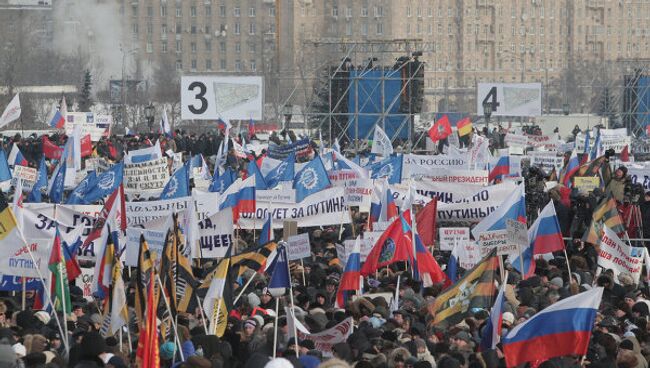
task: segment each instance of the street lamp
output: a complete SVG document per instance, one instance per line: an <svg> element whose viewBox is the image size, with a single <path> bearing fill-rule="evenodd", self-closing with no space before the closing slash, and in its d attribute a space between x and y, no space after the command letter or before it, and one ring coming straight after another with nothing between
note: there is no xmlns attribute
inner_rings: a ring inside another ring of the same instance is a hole
<svg viewBox="0 0 650 368"><path fill-rule="evenodd" d="M149 132L152 132L152 128L154 119L154 115L155 111L154 107L151 102L149 105L144 108L145 118L146 116L147 123L149 130Z"/></svg>
<svg viewBox="0 0 650 368"><path fill-rule="evenodd" d="M565 102L562 106L563 115L568 116L570 112L570 108L569 104Z"/></svg>
<svg viewBox="0 0 650 368"><path fill-rule="evenodd" d="M293 110L293 106L291 105L285 105L283 108L283 113L285 120L285 124L284 128L286 129L289 128L289 125L291 121L292 117Z"/></svg>
<svg viewBox="0 0 650 368"><path fill-rule="evenodd" d="M492 106L492 102L485 101L482 105L483 107L483 113L486 121L486 125L488 133L489 135L489 124L491 115L493 111Z"/></svg>

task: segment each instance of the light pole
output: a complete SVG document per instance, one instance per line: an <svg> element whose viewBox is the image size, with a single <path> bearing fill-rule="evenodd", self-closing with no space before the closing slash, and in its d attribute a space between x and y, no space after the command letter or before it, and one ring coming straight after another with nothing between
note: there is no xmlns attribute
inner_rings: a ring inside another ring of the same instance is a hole
<svg viewBox="0 0 650 368"><path fill-rule="evenodd" d="M122 94L122 123L126 129L128 126L128 121L126 111L127 99L126 84L126 56L137 53L138 47L133 48L129 50L125 51L120 44L120 50L122 53L122 86L121 90Z"/></svg>
<svg viewBox="0 0 650 368"><path fill-rule="evenodd" d="M154 119L154 115L155 111L154 107L151 102L149 105L145 107L144 111L147 123L149 130L150 134L152 132L152 128Z"/></svg>
<svg viewBox="0 0 650 368"><path fill-rule="evenodd" d="M489 126L491 115L493 111L493 109L492 102L485 101L487 102L483 102L483 112L486 122L486 124L488 135L490 134Z"/></svg>

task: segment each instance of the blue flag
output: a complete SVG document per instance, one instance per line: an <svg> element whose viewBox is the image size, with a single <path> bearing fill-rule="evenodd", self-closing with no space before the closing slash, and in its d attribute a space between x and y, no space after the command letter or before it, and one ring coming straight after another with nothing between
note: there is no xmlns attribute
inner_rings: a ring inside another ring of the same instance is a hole
<svg viewBox="0 0 650 368"><path fill-rule="evenodd" d="M0 182L8 180L11 180L12 176L7 159L6 152L5 154L4 150L0 149Z"/></svg>
<svg viewBox="0 0 650 368"><path fill-rule="evenodd" d="M162 192L160 199L173 199L177 198L186 197L190 195L189 181L189 173L190 161L187 161L181 168L177 169L167 183Z"/></svg>
<svg viewBox="0 0 650 368"><path fill-rule="evenodd" d="M269 172L265 178L266 183L268 188L272 188L276 186L283 181L292 181L294 177L295 173L295 152L291 152L287 159L274 168Z"/></svg>
<svg viewBox="0 0 650 368"><path fill-rule="evenodd" d="M67 160L63 159L57 167L53 175L52 180L52 187L51 185L49 196L52 203L62 203L63 198L64 186L66 170L66 161Z"/></svg>
<svg viewBox="0 0 650 368"><path fill-rule="evenodd" d="M237 175L231 168L227 168L223 174L219 175L219 169L216 167L213 178L208 190L210 192L215 192L222 193L237 179Z"/></svg>
<svg viewBox="0 0 650 368"><path fill-rule="evenodd" d="M42 195L41 190L47 187L47 168L46 163L44 155L41 159L39 166L37 179L33 186L31 191L28 197L28 202L36 203L40 203L42 200Z"/></svg>
<svg viewBox="0 0 650 368"><path fill-rule="evenodd" d="M89 186L82 200L84 204L90 204L111 194L121 185L123 180L124 163L123 161L114 165L108 170L98 176L94 186Z"/></svg>
<svg viewBox="0 0 650 368"><path fill-rule="evenodd" d="M258 243L260 246L268 243L272 240L273 236L272 221L271 216L269 215L262 228L260 236Z"/></svg>
<svg viewBox="0 0 650 368"><path fill-rule="evenodd" d="M296 191L296 201L301 202L306 197L312 194L320 191L330 186L330 181L328 177L327 172L319 155L300 170L296 175L293 182L293 186Z"/></svg>
<svg viewBox="0 0 650 368"><path fill-rule="evenodd" d="M285 290L286 289L290 288L290 281L289 270L286 251L286 246L280 245L277 249L277 255L272 265L269 267L268 272L271 273L271 278L268 285L268 288L272 295L283 295Z"/></svg>
<svg viewBox="0 0 650 368"><path fill-rule="evenodd" d="M69 196L65 204L88 204L84 199L85 196L89 189L90 189L97 184L97 176L95 170L89 172L87 176L81 181Z"/></svg>
<svg viewBox="0 0 650 368"><path fill-rule="evenodd" d="M255 189L258 190L264 190L268 189L268 188L264 179L264 177L261 172L255 160L251 160L247 166L247 170L248 176L255 176Z"/></svg>
<svg viewBox="0 0 650 368"><path fill-rule="evenodd" d="M402 177L402 171L403 155L395 155L387 158L377 163L372 164L367 167L372 171L371 178L374 179L384 178L384 177L388 179L389 184L400 184Z"/></svg>

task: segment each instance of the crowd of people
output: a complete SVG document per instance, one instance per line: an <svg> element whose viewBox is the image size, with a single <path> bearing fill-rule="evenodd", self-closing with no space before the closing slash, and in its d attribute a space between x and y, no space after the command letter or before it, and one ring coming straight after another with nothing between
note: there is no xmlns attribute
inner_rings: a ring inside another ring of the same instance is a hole
<svg viewBox="0 0 650 368"><path fill-rule="evenodd" d="M336 293L343 271L335 245L367 230L368 214L351 208L352 223L342 227L300 228L309 234L311 257L290 265L296 318L312 333L322 332L353 316L354 328L347 341L334 344L331 352L318 350L309 338L290 338L293 321L283 310L290 305L289 296L274 297L268 290L269 275L258 273L250 284L244 289L254 272L249 270L233 283L234 295L242 294L228 316L226 332L222 337L206 334L206 320L198 307L193 313L177 313L177 333L160 337L160 367L180 367L359 368L374 367L397 368L480 368L505 367L501 344L495 349L479 349L490 314L489 307L472 309L468 317L454 325L434 324L433 302L444 289L442 284L426 287L414 279L407 263L396 263L363 280L364 295L340 307L336 306ZM640 205L643 221L628 231L637 235L650 234L650 191L634 202L626 167L620 166L603 190L586 195L573 191L568 193L559 186L545 195L542 190L535 194L553 201L566 242L566 253L558 252L550 259L537 259L534 276L524 279L506 263L508 273L501 336L528 320L541 310L558 301L594 287L604 287L604 294L586 355L558 357L547 361L531 363L530 367L598 367L647 368L650 355L650 290L645 280L636 285L628 274L614 276L611 270L597 271L598 246L581 240L592 211L607 194L618 202L620 214L625 217L626 206ZM62 336L54 318L47 311L31 309L36 294L32 291L25 292L27 308L22 308L22 292L1 292L0 313L0 367L134 367L139 333L134 311L135 279L125 270L130 323L118 336L103 336L101 303L84 299L82 290L71 282L73 313L59 318L67 324L68 336ZM159 138L162 150L216 156L223 137L220 133L197 135L177 131L174 138L156 135L114 136L100 140L94 148L97 156L119 162L124 152L148 146ZM42 137L16 137L4 138L4 148L8 151L16 142L31 166L37 167L42 151ZM255 234L241 230L234 247L239 253L254 246ZM230 152L225 165L243 171L247 161ZM213 263L208 261L193 265L193 273L200 279L206 276ZM433 249L433 254L443 269L448 265L451 253ZM60 146L65 142L66 136L54 135L48 138ZM276 323L275 312L278 297L280 315ZM399 305L390 305L395 298Z"/></svg>

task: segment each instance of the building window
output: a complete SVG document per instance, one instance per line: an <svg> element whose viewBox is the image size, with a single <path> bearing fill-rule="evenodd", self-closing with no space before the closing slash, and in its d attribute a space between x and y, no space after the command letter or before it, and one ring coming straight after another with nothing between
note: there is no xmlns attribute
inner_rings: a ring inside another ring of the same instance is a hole
<svg viewBox="0 0 650 368"><path fill-rule="evenodd" d="M242 68L241 66L241 62L240 60L236 60L235 63L235 69L237 72L241 72Z"/></svg>
<svg viewBox="0 0 650 368"><path fill-rule="evenodd" d="M240 52L241 54L241 44L240 42L236 42L235 45L235 52L239 54Z"/></svg>
<svg viewBox="0 0 650 368"><path fill-rule="evenodd" d="M407 17L411 17L412 16L411 11L411 7L409 6L407 6L406 11L406 15Z"/></svg>
<svg viewBox="0 0 650 368"><path fill-rule="evenodd" d="M375 16L376 17L383 17L383 8L382 6L378 6L374 8Z"/></svg>
<svg viewBox="0 0 650 368"><path fill-rule="evenodd" d="M226 51L226 43L224 42L220 42L219 46L219 50L221 53L225 53Z"/></svg>
<svg viewBox="0 0 650 368"><path fill-rule="evenodd" d="M192 24L190 30L191 28L191 34L196 34L197 32L197 26L194 24Z"/></svg>
<svg viewBox="0 0 650 368"><path fill-rule="evenodd" d="M226 15L226 6L222 5L221 5L219 9L220 15L220 17L225 17Z"/></svg>
<svg viewBox="0 0 650 368"><path fill-rule="evenodd" d="M176 69L178 70L182 70L182 60L177 60L176 63Z"/></svg>
<svg viewBox="0 0 650 368"><path fill-rule="evenodd" d="M177 23L176 26L176 34L181 34L182 32L182 27L181 23Z"/></svg>
<svg viewBox="0 0 650 368"><path fill-rule="evenodd" d="M353 11L351 7L347 7L346 10L346 16L347 18L351 18L352 16Z"/></svg>
<svg viewBox="0 0 650 368"><path fill-rule="evenodd" d="M333 17L338 17L338 8L339 7L335 6L333 7L331 12Z"/></svg>
<svg viewBox="0 0 650 368"><path fill-rule="evenodd" d="M256 15L256 8L254 7L250 7L249 10L249 17L255 17Z"/></svg>
<svg viewBox="0 0 650 368"><path fill-rule="evenodd" d="M161 45L161 49L162 53L167 53L168 51L168 47L167 42L162 42Z"/></svg>
<svg viewBox="0 0 650 368"><path fill-rule="evenodd" d="M176 17L181 17L182 15L182 8L179 6L177 6L176 9Z"/></svg>
<svg viewBox="0 0 650 368"><path fill-rule="evenodd" d="M191 68L192 70L196 70L197 66L197 61L193 59L192 61L191 59Z"/></svg>
<svg viewBox="0 0 650 368"><path fill-rule="evenodd" d="M212 45L211 40L205 40L205 50L209 52L213 51L212 50Z"/></svg>
<svg viewBox="0 0 650 368"><path fill-rule="evenodd" d="M238 21L236 24L235 22L234 33L235 35L239 35L240 33L240 24Z"/></svg>
<svg viewBox="0 0 650 368"><path fill-rule="evenodd" d="M195 42L191 42L191 51L192 53L196 53L197 51L197 47Z"/></svg>
<svg viewBox="0 0 650 368"><path fill-rule="evenodd" d="M146 27L147 33L148 34L152 34L153 32L153 24L151 23L147 23Z"/></svg>
<svg viewBox="0 0 650 368"><path fill-rule="evenodd" d="M361 24L361 33L363 36L367 36L368 34L368 24L364 22L364 23Z"/></svg>
<svg viewBox="0 0 650 368"><path fill-rule="evenodd" d="M205 26L204 30L205 34L211 34L211 29L210 25L205 25Z"/></svg>
<svg viewBox="0 0 650 368"><path fill-rule="evenodd" d="M352 24L350 23L346 23L346 34L347 36L351 36L352 34Z"/></svg>
<svg viewBox="0 0 650 368"><path fill-rule="evenodd" d="M151 6L147 6L147 16L149 17L153 17L153 7Z"/></svg>
<svg viewBox="0 0 650 368"><path fill-rule="evenodd" d="M416 10L416 14L418 18L421 18L422 16L422 10L419 6Z"/></svg>
<svg viewBox="0 0 650 368"><path fill-rule="evenodd" d="M176 51L177 53L181 53L182 51L182 42L181 40L177 40L176 43Z"/></svg>
<svg viewBox="0 0 650 368"><path fill-rule="evenodd" d="M256 62L255 60L251 60L250 63L250 68L252 72L256 72Z"/></svg>
<svg viewBox="0 0 650 368"><path fill-rule="evenodd" d="M378 35L382 35L383 33L383 23L377 23L376 28L376 34Z"/></svg>
<svg viewBox="0 0 650 368"><path fill-rule="evenodd" d="M211 7L210 5L206 5L205 8L205 15L207 16L211 16Z"/></svg>
<svg viewBox="0 0 650 368"><path fill-rule="evenodd" d="M212 70L212 61L208 59L208 60L205 61L205 69L209 71Z"/></svg>
<svg viewBox="0 0 650 368"><path fill-rule="evenodd" d="M220 69L222 70L226 70L227 68L227 64L225 59L221 59L220 62Z"/></svg>
<svg viewBox="0 0 650 368"><path fill-rule="evenodd" d="M256 51L256 44L253 42L248 44L249 52L254 54Z"/></svg>
<svg viewBox="0 0 650 368"><path fill-rule="evenodd" d="M269 8L269 16L271 17L275 17L276 13L276 9L275 6L273 6Z"/></svg>
<svg viewBox="0 0 650 368"><path fill-rule="evenodd" d="M197 15L196 6L191 6L190 9L190 16L192 17L196 17Z"/></svg>
<svg viewBox="0 0 650 368"><path fill-rule="evenodd" d="M146 52L148 53L152 53L153 51L153 47L152 43L148 42L146 44Z"/></svg>
<svg viewBox="0 0 650 368"><path fill-rule="evenodd" d="M167 15L167 6L165 5L161 5L160 9L161 17L166 17Z"/></svg>
<svg viewBox="0 0 650 368"><path fill-rule="evenodd" d="M240 15L240 7L234 7L233 11L233 15L236 17L239 17Z"/></svg>
<svg viewBox="0 0 650 368"><path fill-rule="evenodd" d="M361 10L361 17L367 17L368 15L368 8L366 7L362 7Z"/></svg>
<svg viewBox="0 0 650 368"><path fill-rule="evenodd" d="M162 35L166 35L167 33L167 26L166 24L162 24L161 27L161 33Z"/></svg>
<svg viewBox="0 0 650 368"><path fill-rule="evenodd" d="M138 24L137 23L133 23L132 26L132 33L135 35L137 35L139 30L138 28Z"/></svg>
<svg viewBox="0 0 650 368"><path fill-rule="evenodd" d="M252 21L249 25L249 33L250 35L254 35L256 32L256 23L252 23Z"/></svg>
<svg viewBox="0 0 650 368"><path fill-rule="evenodd" d="M139 16L138 15L138 7L137 5L133 5L132 8L132 15L135 17Z"/></svg>

